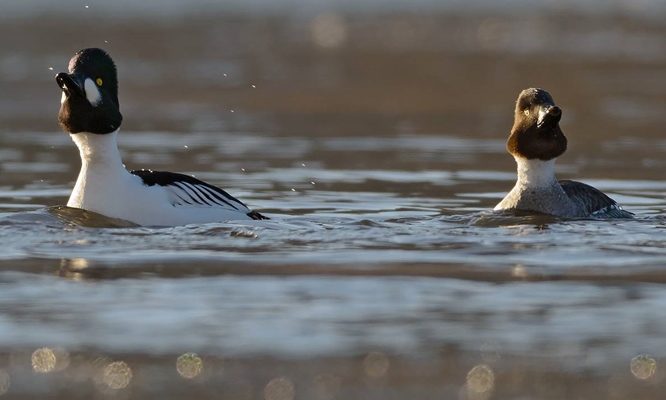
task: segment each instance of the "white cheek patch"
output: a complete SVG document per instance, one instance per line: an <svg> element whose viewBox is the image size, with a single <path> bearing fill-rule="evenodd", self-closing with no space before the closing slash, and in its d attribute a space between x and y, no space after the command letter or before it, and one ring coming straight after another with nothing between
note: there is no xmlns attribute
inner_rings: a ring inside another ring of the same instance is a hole
<svg viewBox="0 0 666 400"><path fill-rule="evenodd" d="M86 77L84 84L84 90L88 101L94 108L100 103L102 98L98 88L94 82L90 79Z"/></svg>
<svg viewBox="0 0 666 400"><path fill-rule="evenodd" d="M537 124L540 125L542 124L545 116L546 116L547 112L543 107L539 107L538 117L537 120Z"/></svg>

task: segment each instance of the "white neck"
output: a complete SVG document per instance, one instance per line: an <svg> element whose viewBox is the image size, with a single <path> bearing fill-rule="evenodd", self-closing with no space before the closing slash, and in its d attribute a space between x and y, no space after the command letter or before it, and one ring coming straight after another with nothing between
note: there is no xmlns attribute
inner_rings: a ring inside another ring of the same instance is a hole
<svg viewBox="0 0 666 400"><path fill-rule="evenodd" d="M83 132L70 135L72 139L79 149L81 160L81 170L68 203L70 207L84 208L92 211L103 212L95 205L104 204L117 195L117 189L122 181L129 175L123 164L117 144L117 131L107 134L98 134Z"/></svg>
<svg viewBox="0 0 666 400"><path fill-rule="evenodd" d="M514 157L517 164L517 185L525 187L549 187L556 183L557 179L555 175L555 159L545 161L532 159L528 159L520 157Z"/></svg>
<svg viewBox="0 0 666 400"><path fill-rule="evenodd" d="M79 149L82 164L112 164L122 165L122 161L117 144L117 136L118 130L108 134L98 134L83 132L74 134L70 134L70 136Z"/></svg>

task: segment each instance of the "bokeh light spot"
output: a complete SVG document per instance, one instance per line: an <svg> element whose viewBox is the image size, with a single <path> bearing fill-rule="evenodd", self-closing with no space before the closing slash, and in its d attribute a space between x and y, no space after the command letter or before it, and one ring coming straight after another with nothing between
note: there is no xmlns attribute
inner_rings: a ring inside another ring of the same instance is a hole
<svg viewBox="0 0 666 400"><path fill-rule="evenodd" d="M468 391L474 393L481 394L489 392L494 388L494 381L495 379L493 370L488 365L483 364L473 367L468 373L466 379L466 383Z"/></svg>
<svg viewBox="0 0 666 400"><path fill-rule="evenodd" d="M288 379L283 377L278 377L280 378L275 378L269 381L264 390L264 396L265 400L293 400L295 395L295 387L293 383Z"/></svg>
<svg viewBox="0 0 666 400"><path fill-rule="evenodd" d="M6 370L0 369L0 396L1 396L7 393L10 387L11 381L10 376Z"/></svg>
<svg viewBox="0 0 666 400"><path fill-rule="evenodd" d="M311 33L313 42L320 47L331 48L339 47L341 45L347 40L347 26L344 20L340 15L333 13L323 13L314 18L311 23Z"/></svg>
<svg viewBox="0 0 666 400"><path fill-rule="evenodd" d="M47 347L43 347L36 350L32 353L31 360L32 367L35 372L42 373L48 373L54 370L56 366L57 359L55 354L53 350Z"/></svg>
<svg viewBox="0 0 666 400"><path fill-rule="evenodd" d="M185 353L177 358L176 367L178 373L183 377L187 379L192 379L201 374L204 366L203 361L197 354L193 353Z"/></svg>
<svg viewBox="0 0 666 400"><path fill-rule="evenodd" d="M110 389L122 389L128 386L132 379L133 375L130 367L125 362L118 361L107 364L104 370L102 380Z"/></svg>
<svg viewBox="0 0 666 400"><path fill-rule="evenodd" d="M479 26L477 32L477 38L480 45L486 49L495 50L501 49L506 47L510 39L510 26L507 22L494 18L490 18L483 21Z"/></svg>
<svg viewBox="0 0 666 400"><path fill-rule="evenodd" d="M384 376L388 372L390 365L390 361L388 357L384 354L380 352L371 352L364 358L363 363L364 370L367 376L374 378L379 378Z"/></svg>
<svg viewBox="0 0 666 400"><path fill-rule="evenodd" d="M632 374L638 379L642 380L646 380L651 378L655 375L657 368L657 363L655 359L648 355L644 354L635 357L631 359L630 365L630 369Z"/></svg>
<svg viewBox="0 0 666 400"><path fill-rule="evenodd" d="M341 385L340 378L335 375L331 374L320 374L314 377L313 383L313 387L315 395L317 400L332 400L336 398L336 395L339 391Z"/></svg>

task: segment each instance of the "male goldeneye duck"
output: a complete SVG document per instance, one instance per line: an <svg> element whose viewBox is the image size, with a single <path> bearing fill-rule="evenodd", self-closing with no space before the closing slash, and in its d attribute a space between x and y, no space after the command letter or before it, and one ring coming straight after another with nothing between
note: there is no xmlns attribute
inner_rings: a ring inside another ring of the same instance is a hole
<svg viewBox="0 0 666 400"><path fill-rule="evenodd" d="M555 175L555 159L566 151L567 140L559 125L562 114L561 110L554 102L550 94L543 89L531 88L522 91L518 97L514 114L514 123L507 144L507 149L517 162L517 181L514 187L502 201L496 206L494 210L517 210L534 212L566 218L602 217L611 218L631 218L633 214L624 210L612 199L594 187L576 181L564 180L558 181Z"/></svg>
<svg viewBox="0 0 666 400"><path fill-rule="evenodd" d="M259 213L251 210L243 203L219 188L187 175L169 172L146 170L127 171L123 165L117 144L117 134L122 121L122 116L119 109L117 72L114 62L105 51L97 48L89 48L77 52L71 59L68 66L69 73L58 73L55 77L57 83L62 90L61 105L58 118L61 127L69 134L79 149L82 165L78 178L67 205L146 226L167 226L236 220L268 219Z"/></svg>

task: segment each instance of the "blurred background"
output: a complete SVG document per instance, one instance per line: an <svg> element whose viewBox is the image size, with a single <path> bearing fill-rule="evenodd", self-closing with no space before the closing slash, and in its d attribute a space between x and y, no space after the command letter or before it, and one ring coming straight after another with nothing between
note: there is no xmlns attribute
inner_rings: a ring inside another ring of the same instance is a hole
<svg viewBox="0 0 666 400"><path fill-rule="evenodd" d="M226 125L258 124L261 129L314 135L367 133L368 123L385 133L405 129L428 133L442 130L455 134L504 138L510 125L512 104L520 90L534 85L548 89L568 113L564 123L574 129L572 152L609 137L640 135L641 139L659 137L663 121L666 45L663 20L666 5L660 0L572 1L410 1L375 0L353 1L195 1L98 2L30 0L5 4L2 19L2 61L0 68L3 95L0 111L5 129L54 129L59 92L52 75L65 69L70 55L84 47L102 47L110 52L119 66L125 129L214 130Z"/></svg>
<svg viewBox="0 0 666 400"><path fill-rule="evenodd" d="M353 0L192 0L188 1L4 0L0 19L0 238L5 249L0 258L0 395L9 398L79 398L374 399L661 398L666 380L661 363L666 355L665 226L666 110L666 3L662 0ZM119 140L128 169L149 168L189 173L223 187L275 221L263 225L231 224L163 229L106 228L64 219L46 208L65 204L80 166L76 148L57 125L60 91L54 79L77 49L104 47L118 64L123 122ZM634 222L557 222L539 219L486 220L484 216L514 184L515 164L504 148L518 92L527 87L544 87L564 110L562 124L570 148L558 162L560 176L593 183L638 215Z"/></svg>

